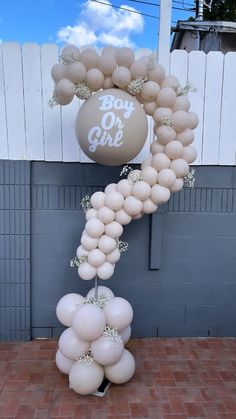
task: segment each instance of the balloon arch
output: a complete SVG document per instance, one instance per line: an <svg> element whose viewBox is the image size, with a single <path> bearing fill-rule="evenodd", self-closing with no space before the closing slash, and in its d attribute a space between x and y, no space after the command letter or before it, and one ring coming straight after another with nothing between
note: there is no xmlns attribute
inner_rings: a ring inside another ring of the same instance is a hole
<svg viewBox="0 0 236 419"><path fill-rule="evenodd" d="M135 53L129 48L104 47L100 56L93 48L87 48L81 51L74 45L68 45L62 51L61 62L54 65L51 72L55 87L51 104L68 105L75 95L84 101L76 119L76 134L80 145L85 154L97 163L108 165L119 165L127 163L139 153L145 143L148 129L147 114L153 117L155 139L152 143L150 149L152 157L142 163L141 170L128 170L128 165L123 168L128 177L108 185L103 192L96 192L90 197L86 196L81 202L86 214L86 223L74 261L81 279L86 280L96 279L95 286L85 297L74 293L68 294L60 299L56 311L58 319L67 328L60 337L56 360L57 365L61 372L69 375L69 385L75 392L85 395L95 392L103 382L104 376L112 383L121 384L131 380L135 370L135 361L132 355L124 346L131 336L132 308L128 301L120 297L116 297L109 288L97 285L97 278L108 280L114 273L115 265L119 260L122 252L127 247L125 242L120 241L124 226L146 214L150 214L156 211L159 205L168 201L171 193L180 191L184 184L183 178L189 173L189 164L195 160L197 154L195 149L191 144L194 138L193 130L199 124L197 115L189 111L190 103L187 97L189 87L181 87L175 76L165 74L163 67L157 63L155 54L135 60Z"/></svg>

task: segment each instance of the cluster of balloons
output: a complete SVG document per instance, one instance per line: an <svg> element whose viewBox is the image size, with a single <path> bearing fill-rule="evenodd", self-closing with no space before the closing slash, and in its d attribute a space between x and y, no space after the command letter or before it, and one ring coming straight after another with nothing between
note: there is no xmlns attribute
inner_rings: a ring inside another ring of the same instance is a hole
<svg viewBox="0 0 236 419"><path fill-rule="evenodd" d="M83 395L91 394L97 390L105 377L113 383L120 384L127 382L132 378L135 370L135 362L132 355L124 346L130 338L131 334L131 329L130 324L133 317L133 311L131 306L128 301L120 297L115 297L113 293L109 288L102 286L91 289L85 298L79 294L72 293L66 295L61 298L57 305L56 312L58 320L67 328L61 335L59 341L59 348L56 355L56 364L61 372L69 375L69 386L76 392Z"/></svg>

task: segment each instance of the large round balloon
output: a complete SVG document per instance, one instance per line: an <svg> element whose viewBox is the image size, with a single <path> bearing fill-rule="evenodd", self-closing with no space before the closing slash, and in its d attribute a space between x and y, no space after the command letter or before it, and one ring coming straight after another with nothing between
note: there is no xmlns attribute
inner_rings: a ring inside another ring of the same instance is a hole
<svg viewBox="0 0 236 419"><path fill-rule="evenodd" d="M77 138L82 149L87 156L96 162L101 164L114 166L123 164L134 158L141 150L146 140L148 129L148 124L146 115L140 103L131 95L121 90L115 89L107 89L109 90L99 92L91 96L84 103L80 109L76 119L76 132Z"/></svg>

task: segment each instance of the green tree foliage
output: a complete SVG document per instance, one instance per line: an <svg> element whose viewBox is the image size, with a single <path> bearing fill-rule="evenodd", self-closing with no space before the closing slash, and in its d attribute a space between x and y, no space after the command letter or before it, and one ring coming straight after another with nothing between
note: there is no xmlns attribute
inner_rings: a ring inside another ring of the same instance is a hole
<svg viewBox="0 0 236 419"><path fill-rule="evenodd" d="M204 20L213 20L232 21L236 21L236 0L213 0L212 4L211 11L206 7L204 7ZM205 2L209 3L209 0Z"/></svg>

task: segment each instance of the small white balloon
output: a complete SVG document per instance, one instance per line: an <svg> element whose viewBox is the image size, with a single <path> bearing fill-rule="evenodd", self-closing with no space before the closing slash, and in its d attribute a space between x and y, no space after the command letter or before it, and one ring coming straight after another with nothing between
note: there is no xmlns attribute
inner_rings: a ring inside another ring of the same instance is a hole
<svg viewBox="0 0 236 419"><path fill-rule="evenodd" d="M85 216L87 221L93 218L96 218L97 214L97 212L94 208L90 208L87 212L86 210L86 214Z"/></svg>
<svg viewBox="0 0 236 419"><path fill-rule="evenodd" d="M152 186L157 183L158 175L158 174L155 168L151 167L147 167L143 169L142 170L141 174L144 181L148 183L148 184Z"/></svg>
<svg viewBox="0 0 236 419"><path fill-rule="evenodd" d="M75 332L72 327L70 327L65 330L64 330L59 339L58 345L61 352L65 357L75 361L77 357L88 352L90 346L89 342L83 339L78 338L78 336L76 336Z"/></svg>
<svg viewBox="0 0 236 419"><path fill-rule="evenodd" d="M56 315L59 321L65 326L66 326L70 327L72 324L72 320L73 316L80 305L82 305L84 301L84 297L79 294L74 293L70 293L65 295L61 298L57 304L56 309Z"/></svg>
<svg viewBox="0 0 236 419"><path fill-rule="evenodd" d="M63 355L59 349L58 348L56 355L56 359L55 357L56 364L59 370L64 374L69 374L71 368L75 361L71 360L72 359L67 358Z"/></svg>
<svg viewBox="0 0 236 419"><path fill-rule="evenodd" d="M151 199L155 204L160 205L158 204L163 204L169 200L170 196L170 191L169 189L158 184L152 187Z"/></svg>
<svg viewBox="0 0 236 419"><path fill-rule="evenodd" d="M91 341L97 338L102 334L105 327L106 321L104 312L101 308L93 304L85 304L79 308L76 312L73 318L72 325L74 331L77 336L81 339Z"/></svg>
<svg viewBox="0 0 236 419"><path fill-rule="evenodd" d="M93 238L87 235L87 234L83 234L81 238L81 243L83 247L87 250L92 250L96 248L98 244L98 240L97 238Z"/></svg>
<svg viewBox="0 0 236 419"><path fill-rule="evenodd" d="M165 188L170 188L174 183L176 179L176 176L172 169L162 169L158 174L158 183L162 186L167 187Z"/></svg>
<svg viewBox="0 0 236 419"><path fill-rule="evenodd" d="M106 258L105 254L99 249L94 249L89 253L88 257L88 261L92 266L96 268L103 264L105 262Z"/></svg>
<svg viewBox="0 0 236 419"><path fill-rule="evenodd" d="M152 165L159 173L159 171L170 167L171 162L169 158L168 157L165 153L157 153L157 154L153 156L152 161Z"/></svg>
<svg viewBox="0 0 236 419"><path fill-rule="evenodd" d="M175 173L177 178L182 177L183 177L187 174L189 170L189 166L187 162L183 159L176 159L171 162L170 169L172 169Z"/></svg>
<svg viewBox="0 0 236 419"><path fill-rule="evenodd" d="M154 101L156 100L158 92L159 92L160 88L159 84L153 81L146 81L148 82L144 83L143 90L142 88L141 93L145 101L149 102Z"/></svg>
<svg viewBox="0 0 236 419"><path fill-rule="evenodd" d="M98 238L104 233L105 229L105 225L97 218L92 218L86 222L85 229L89 236L93 238Z"/></svg>
<svg viewBox="0 0 236 419"><path fill-rule="evenodd" d="M189 128L187 128L187 129L178 133L177 134L176 139L181 142L183 146L187 146L191 144L192 143L194 139L194 135L193 131Z"/></svg>
<svg viewBox="0 0 236 419"><path fill-rule="evenodd" d="M114 211L116 211L122 208L124 202L124 198L122 194L116 191L114 191L106 193L105 200L105 204L106 206Z"/></svg>
<svg viewBox="0 0 236 419"><path fill-rule="evenodd" d="M82 256L88 256L89 252L89 251L85 249L82 245L81 245L77 248L76 253L77 258L80 258Z"/></svg>
<svg viewBox="0 0 236 419"><path fill-rule="evenodd" d="M199 120L198 116L193 112L189 112L188 114L189 120L189 122L188 127L193 130L194 129L198 126Z"/></svg>
<svg viewBox="0 0 236 419"><path fill-rule="evenodd" d="M163 126L154 127L155 134L157 135L158 141L160 143L163 145L165 145L169 143L171 141L175 140L176 136L176 132L173 128L168 126L162 125Z"/></svg>
<svg viewBox="0 0 236 419"><path fill-rule="evenodd" d="M108 224L115 220L115 212L109 208L104 206L98 210L97 214L97 218L105 224Z"/></svg>
<svg viewBox="0 0 236 419"><path fill-rule="evenodd" d="M106 255L106 259L109 263L113 264L118 262L121 256L121 254L118 248L115 248L112 252Z"/></svg>
<svg viewBox="0 0 236 419"><path fill-rule="evenodd" d="M97 269L97 274L100 279L105 280L109 279L113 274L114 272L114 266L110 263L106 261L98 268Z"/></svg>
<svg viewBox="0 0 236 419"><path fill-rule="evenodd" d="M131 336L131 326L129 325L123 329L119 331L119 333L122 339L124 344L126 344L129 340Z"/></svg>
<svg viewBox="0 0 236 419"><path fill-rule="evenodd" d="M108 184L106 187L104 192L106 193L104 194L107 194L111 192L116 191L116 188L117 184L115 183L110 183L112 184Z"/></svg>
<svg viewBox="0 0 236 419"><path fill-rule="evenodd" d="M151 186L146 181L142 180L135 183L132 188L132 195L136 198L142 201L146 200L151 194Z"/></svg>
<svg viewBox="0 0 236 419"><path fill-rule="evenodd" d="M123 179L117 183L117 185L116 190L123 195L124 199L125 198L131 195L132 186L128 179Z"/></svg>
<svg viewBox="0 0 236 419"><path fill-rule="evenodd" d="M115 239L112 238L106 235L102 235L98 242L98 246L100 250L106 254L108 254L116 248L116 243Z"/></svg>
<svg viewBox="0 0 236 419"><path fill-rule="evenodd" d="M79 275L81 279L85 280L89 280L93 279L96 275L96 268L95 268L90 264L86 262L85 262L81 264L80 265L78 268L78 275Z"/></svg>
<svg viewBox="0 0 236 419"><path fill-rule="evenodd" d="M132 219L132 217L123 210L125 209L121 209L117 211L116 210L115 216L115 220L122 225L126 225L130 223Z"/></svg>
<svg viewBox="0 0 236 419"><path fill-rule="evenodd" d="M142 211L144 214L151 214L155 212L157 210L158 206L149 198L143 202L143 206Z"/></svg>
<svg viewBox="0 0 236 419"><path fill-rule="evenodd" d="M115 341L109 336L103 336L105 335L101 336L97 339L92 342L91 343L91 352L95 360L96 361L100 364L104 366L106 365L110 365L116 363L121 357L123 353L124 349L124 344L121 338L120 339L120 340Z"/></svg>
<svg viewBox="0 0 236 419"><path fill-rule="evenodd" d="M142 162L141 167L142 170L147 167L151 167L152 163L152 159L150 158L151 159L146 159Z"/></svg>
<svg viewBox="0 0 236 419"><path fill-rule="evenodd" d="M133 356L129 351L125 349L121 357L117 363L112 365L109 365L104 368L106 378L110 381L115 384L123 384L127 382L133 377L135 370L135 361Z"/></svg>
<svg viewBox="0 0 236 419"><path fill-rule="evenodd" d="M77 393L83 395L88 395L94 393L100 386L104 378L104 368L95 361L91 363L87 363L76 361L72 367L69 374L69 383L70 387Z"/></svg>
<svg viewBox="0 0 236 419"><path fill-rule="evenodd" d="M150 149L152 155L154 155L158 153L162 153L164 150L164 146L157 141L153 141L151 144Z"/></svg>
<svg viewBox="0 0 236 419"><path fill-rule="evenodd" d="M175 182L170 188L170 192L174 192L172 193L178 192L183 189L184 183L183 179L179 178L177 178Z"/></svg>
<svg viewBox="0 0 236 419"><path fill-rule="evenodd" d="M130 216L134 216L140 213L142 209L142 202L138 199L132 196L130 196L126 198L124 202L124 206L123 207L125 212L127 212Z"/></svg>
<svg viewBox="0 0 236 419"><path fill-rule="evenodd" d="M123 228L121 224L116 221L114 221L106 225L105 229L105 233L106 235L115 239L119 238L123 233Z"/></svg>
<svg viewBox="0 0 236 419"><path fill-rule="evenodd" d="M116 328L119 330L121 330L128 326L132 321L133 317L133 310L129 302L123 298L121 297L113 297L107 304L104 308L104 313L106 317L106 323L112 327Z"/></svg>
<svg viewBox="0 0 236 419"><path fill-rule="evenodd" d="M183 153L184 149L184 148L181 142L176 140L174 140L170 142L165 146L165 150L164 151L167 156L171 159L176 159L181 157Z"/></svg>
<svg viewBox="0 0 236 419"><path fill-rule="evenodd" d="M197 150L192 146L187 146L186 148L185 146L182 154L182 158L189 164L194 162L197 156Z"/></svg>
<svg viewBox="0 0 236 419"><path fill-rule="evenodd" d="M90 200L91 204L95 210L99 210L100 208L104 206L105 198L105 193L100 191L96 191L98 192L93 193Z"/></svg>

